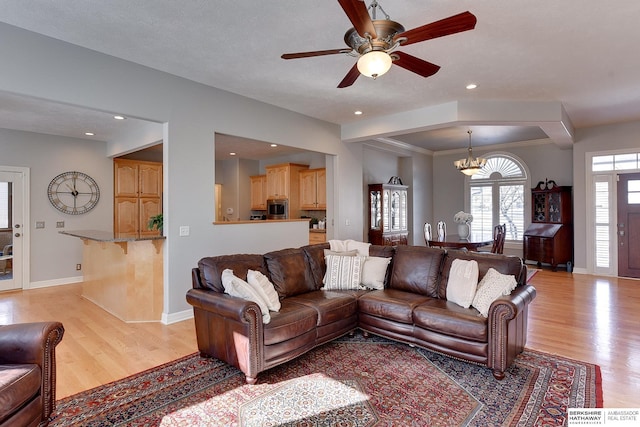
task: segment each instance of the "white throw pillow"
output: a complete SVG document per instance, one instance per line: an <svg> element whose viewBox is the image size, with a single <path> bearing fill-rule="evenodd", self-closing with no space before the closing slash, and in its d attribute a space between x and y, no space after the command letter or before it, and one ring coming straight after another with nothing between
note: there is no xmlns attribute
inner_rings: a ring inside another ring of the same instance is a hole
<svg viewBox="0 0 640 427"><path fill-rule="evenodd" d="M490 268L478 285L478 288L472 304L484 317L488 317L488 311L491 304L502 295L510 295L511 291L517 287L517 281L513 275L505 275L492 268Z"/></svg>
<svg viewBox="0 0 640 427"><path fill-rule="evenodd" d="M455 303L465 308L469 308L473 302L478 284L479 269L477 261L471 260L454 259L450 268L446 291L446 296L447 300Z"/></svg>
<svg viewBox="0 0 640 427"><path fill-rule="evenodd" d="M255 302L260 308L262 315L263 324L269 323L271 319L267 305L258 292L253 287L243 280L234 275L232 269L225 269L221 276L221 280L226 293L232 296L242 298L249 301Z"/></svg>
<svg viewBox="0 0 640 427"><path fill-rule="evenodd" d="M384 289L384 282L386 275L388 266L392 258L376 257L368 256L365 260L361 280L362 285L369 289Z"/></svg>
<svg viewBox="0 0 640 427"><path fill-rule="evenodd" d="M358 255L357 250L345 251L333 251L329 249L324 249L324 256L331 255L351 256L356 256Z"/></svg>
<svg viewBox="0 0 640 427"><path fill-rule="evenodd" d="M324 286L323 289L328 290L349 290L362 289L360 285L361 280L362 268L364 257L356 256L349 256L329 255L325 257L326 261L326 272L323 281Z"/></svg>
<svg viewBox="0 0 640 427"><path fill-rule="evenodd" d="M274 286L264 274L259 271L252 270L248 270L247 275L247 282L256 289L266 303L269 310L278 312L282 306Z"/></svg>
<svg viewBox="0 0 640 427"><path fill-rule="evenodd" d="M353 250L357 250L359 256L363 256L365 257L369 256L369 248L371 244L369 243L368 243L350 239L345 241L346 245L346 250L350 251Z"/></svg>
<svg viewBox="0 0 640 427"><path fill-rule="evenodd" d="M347 241L341 240L337 240L331 239L330 241L329 239L330 249L331 251L340 252L342 252L347 251L346 242Z"/></svg>

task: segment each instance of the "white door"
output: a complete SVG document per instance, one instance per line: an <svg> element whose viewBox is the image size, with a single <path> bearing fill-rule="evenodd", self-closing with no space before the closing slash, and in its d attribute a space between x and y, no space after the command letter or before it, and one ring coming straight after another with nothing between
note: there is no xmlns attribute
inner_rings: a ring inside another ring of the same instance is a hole
<svg viewBox="0 0 640 427"><path fill-rule="evenodd" d="M10 170L16 168L8 168L0 167L0 233L4 235L2 239L10 242L4 245L0 249L3 254L0 258L0 291L22 289L23 283L24 249L24 233L26 228L24 222L24 190L25 180L24 173ZM9 245L11 246L11 250L3 251Z"/></svg>

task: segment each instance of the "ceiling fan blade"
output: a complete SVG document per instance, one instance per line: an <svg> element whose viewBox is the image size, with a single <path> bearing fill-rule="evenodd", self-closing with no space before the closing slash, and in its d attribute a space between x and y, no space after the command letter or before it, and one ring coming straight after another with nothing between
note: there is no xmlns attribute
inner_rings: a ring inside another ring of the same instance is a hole
<svg viewBox="0 0 640 427"><path fill-rule="evenodd" d="M420 75L423 77L428 77L438 72L441 66L439 66L403 52L396 51L392 53L392 57L398 57L393 62L393 64L397 65L407 70Z"/></svg>
<svg viewBox="0 0 640 427"><path fill-rule="evenodd" d="M337 87L339 88L343 88L351 86L356 80L359 77L360 73L357 67L357 62L350 70L344 78Z"/></svg>
<svg viewBox="0 0 640 427"><path fill-rule="evenodd" d="M371 19L365 3L363 0L338 0L339 3L356 30L361 37L365 37L368 32L373 39L377 38L377 34L375 28Z"/></svg>
<svg viewBox="0 0 640 427"><path fill-rule="evenodd" d="M428 24L397 34L394 38L394 42L401 38L408 39L401 45L407 45L456 33L474 29L477 21L476 16L467 11L462 13Z"/></svg>
<svg viewBox="0 0 640 427"><path fill-rule="evenodd" d="M351 49L347 49L342 48L342 49L323 50L319 51L313 51L297 53L292 53L284 54L280 57L283 59L291 59L312 57L319 56L336 54L343 53L347 53L351 51Z"/></svg>

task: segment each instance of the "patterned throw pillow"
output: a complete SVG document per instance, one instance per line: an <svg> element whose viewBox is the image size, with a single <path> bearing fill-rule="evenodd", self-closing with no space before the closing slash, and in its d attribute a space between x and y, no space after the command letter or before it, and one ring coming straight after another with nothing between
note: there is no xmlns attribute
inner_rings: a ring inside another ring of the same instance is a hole
<svg viewBox="0 0 640 427"><path fill-rule="evenodd" d="M369 256L365 259L361 278L361 282L363 286L369 289L377 289L379 290L384 289L384 284L387 271L391 258Z"/></svg>
<svg viewBox="0 0 640 427"><path fill-rule="evenodd" d="M323 289L328 290L352 290L363 289L360 285L361 280L362 268L365 257L353 256L327 255L326 258L326 272L323 281L324 286Z"/></svg>
<svg viewBox="0 0 640 427"><path fill-rule="evenodd" d="M479 269L477 261L473 260L454 259L450 268L446 291L446 296L447 300L455 303L465 308L469 308L473 302L478 284Z"/></svg>
<svg viewBox="0 0 640 427"><path fill-rule="evenodd" d="M248 283L234 275L232 269L225 269L220 277L226 293L232 296L242 298L249 301L255 302L260 308L262 315L263 324L269 323L271 319L267 305L258 292Z"/></svg>
<svg viewBox="0 0 640 427"><path fill-rule="evenodd" d="M262 297L270 311L279 311L282 306L274 286L264 274L259 271L253 270L248 270L247 275L247 281Z"/></svg>
<svg viewBox="0 0 640 427"><path fill-rule="evenodd" d="M492 268L490 268L478 285L478 288L472 304L484 317L488 317L488 311L491 304L502 295L510 295L511 291L517 287L517 281L513 275L505 275Z"/></svg>

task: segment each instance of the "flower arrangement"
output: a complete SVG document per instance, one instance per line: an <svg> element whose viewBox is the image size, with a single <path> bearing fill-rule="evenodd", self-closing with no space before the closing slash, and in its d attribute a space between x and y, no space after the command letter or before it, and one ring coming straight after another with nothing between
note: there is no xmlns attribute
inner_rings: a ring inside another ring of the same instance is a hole
<svg viewBox="0 0 640 427"><path fill-rule="evenodd" d="M470 224L473 220L473 215L469 213L466 213L462 211L460 211L454 215L454 222L460 224Z"/></svg>

